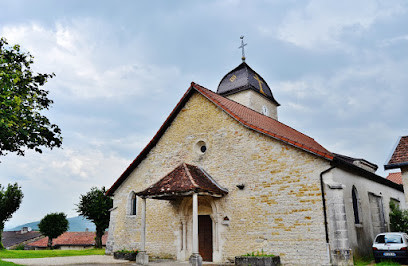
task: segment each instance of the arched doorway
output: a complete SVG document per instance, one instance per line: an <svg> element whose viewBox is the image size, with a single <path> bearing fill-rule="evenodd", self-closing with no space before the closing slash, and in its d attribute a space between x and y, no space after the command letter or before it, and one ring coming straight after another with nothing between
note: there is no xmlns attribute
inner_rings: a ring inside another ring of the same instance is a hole
<svg viewBox="0 0 408 266"><path fill-rule="evenodd" d="M204 261L220 261L219 242L219 229L218 214L219 208L211 196L200 196L198 199L198 251ZM180 248L177 255L177 259L183 261L188 259L192 253L192 240L193 236L192 231L192 202L191 198L185 197L180 206L179 213L180 217L179 246Z"/></svg>
<svg viewBox="0 0 408 266"><path fill-rule="evenodd" d="M198 234L199 226L198 215L206 215L211 217L203 218L202 224L203 236L207 230L211 237L209 242L206 236L203 239L204 243L210 243L209 251L202 251L212 255L206 255L206 259L213 260L213 259L220 260L219 251L219 228L217 220L219 216L214 199L223 197L228 194L228 190L217 184L214 179L205 172L202 168L184 163L182 163L172 171L157 182L146 189L135 194L143 199L142 210L141 250L138 255L139 258L143 259L143 263L147 262L145 246L146 240L146 198L162 200L170 200L174 206L179 205L180 230L174 233L179 234L177 248L177 258L184 261L188 256L191 264L200 264L202 260L199 250L199 239ZM179 198L184 198L180 203ZM214 252L213 246L216 247Z"/></svg>

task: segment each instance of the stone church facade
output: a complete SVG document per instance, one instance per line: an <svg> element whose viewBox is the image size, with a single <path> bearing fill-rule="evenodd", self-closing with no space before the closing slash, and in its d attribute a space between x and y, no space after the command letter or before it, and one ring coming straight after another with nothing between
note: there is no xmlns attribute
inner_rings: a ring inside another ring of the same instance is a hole
<svg viewBox="0 0 408 266"><path fill-rule="evenodd" d="M231 261L237 256L262 250L267 253L279 255L283 263L296 264L352 264L352 253L367 254L375 234L389 230L388 218L389 200L399 201L400 206L405 207L405 201L402 187L375 174L376 166L366 161L329 152L313 139L278 121L277 102L266 82L244 62L223 77L216 93L193 83L151 141L106 193L115 199L110 221L107 253L123 249L139 249L150 256L169 257L182 261L193 258L193 264L201 260L219 262Z"/></svg>

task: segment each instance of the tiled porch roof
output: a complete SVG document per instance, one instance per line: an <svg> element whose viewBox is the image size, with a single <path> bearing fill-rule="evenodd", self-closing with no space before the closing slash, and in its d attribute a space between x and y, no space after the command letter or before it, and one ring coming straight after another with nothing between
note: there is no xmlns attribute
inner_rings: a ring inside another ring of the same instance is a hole
<svg viewBox="0 0 408 266"><path fill-rule="evenodd" d="M210 195L216 197L221 197L229 192L228 190L219 186L211 176L205 172L202 168L184 163L182 163L169 173L157 182L141 192L136 193L137 196L148 198L163 199L171 199L176 197L192 195L193 193L197 193L200 195Z"/></svg>

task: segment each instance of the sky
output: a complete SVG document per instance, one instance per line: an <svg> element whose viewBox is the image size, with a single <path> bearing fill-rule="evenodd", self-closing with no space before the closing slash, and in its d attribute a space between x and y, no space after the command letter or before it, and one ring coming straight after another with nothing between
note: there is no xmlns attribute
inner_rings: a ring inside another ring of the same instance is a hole
<svg viewBox="0 0 408 266"><path fill-rule="evenodd" d="M69 217L78 215L75 209L81 194L85 194L93 186L109 188L151 139L193 81L215 92L222 77L241 63L240 36L245 36L247 62L269 85L275 98L280 104L278 115L280 121L315 139L329 151L367 160L380 166L377 175L386 176L383 167L400 135L408 135L408 2L404 0L343 0L319 0L297 1L289 0L241 1L237 0L203 1L85 1L1 0L0 35L34 56L34 72L57 74L44 86L54 103L45 115L62 129L63 145L61 149L46 150L41 154L28 151L24 157L9 154L0 158L0 185L17 182L22 188L24 195L21 207L6 224L6 228L37 220L52 212L65 212Z"/></svg>

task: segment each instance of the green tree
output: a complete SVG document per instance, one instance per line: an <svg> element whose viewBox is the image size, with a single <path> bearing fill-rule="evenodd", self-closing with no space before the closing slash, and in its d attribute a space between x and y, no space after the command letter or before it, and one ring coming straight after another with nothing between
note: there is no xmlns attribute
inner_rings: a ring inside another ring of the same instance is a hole
<svg viewBox="0 0 408 266"><path fill-rule="evenodd" d="M106 229L109 225L110 212L109 211L113 206L113 201L110 197L106 196L105 186L100 189L96 187L92 187L90 191L85 194L80 196L80 201L77 205L77 212L81 215L92 221L96 225L96 229L95 248L102 248L102 237Z"/></svg>
<svg viewBox="0 0 408 266"><path fill-rule="evenodd" d="M2 233L4 229L5 222L11 218L13 213L19 208L23 197L23 193L21 189L17 183L12 184L8 184L6 189L0 185L0 250L5 248L4 247L1 240L2 238Z"/></svg>
<svg viewBox="0 0 408 266"><path fill-rule="evenodd" d="M47 246L50 250L52 247L52 242L54 238L56 238L68 230L69 224L65 214L61 212L62 213L52 213L48 214L42 219L38 225L40 232L44 235L48 237L48 241Z"/></svg>
<svg viewBox="0 0 408 266"><path fill-rule="evenodd" d="M406 210L401 210L398 205L397 205L392 201L390 201L390 212L389 216L390 220L390 227L391 231L396 232L408 232L408 211Z"/></svg>
<svg viewBox="0 0 408 266"><path fill-rule="evenodd" d="M29 53L22 52L19 45L9 46L7 40L1 37L0 42L0 156L4 156L9 152L15 152L19 155L23 156L26 149L32 149L41 154L41 147L51 148L56 147L60 147L62 143L61 130L57 125L51 124L47 117L41 114L44 109L48 109L53 102L48 96L48 91L40 88L46 83L48 79L54 77L56 74L33 74L31 67L33 63L33 56Z"/></svg>

